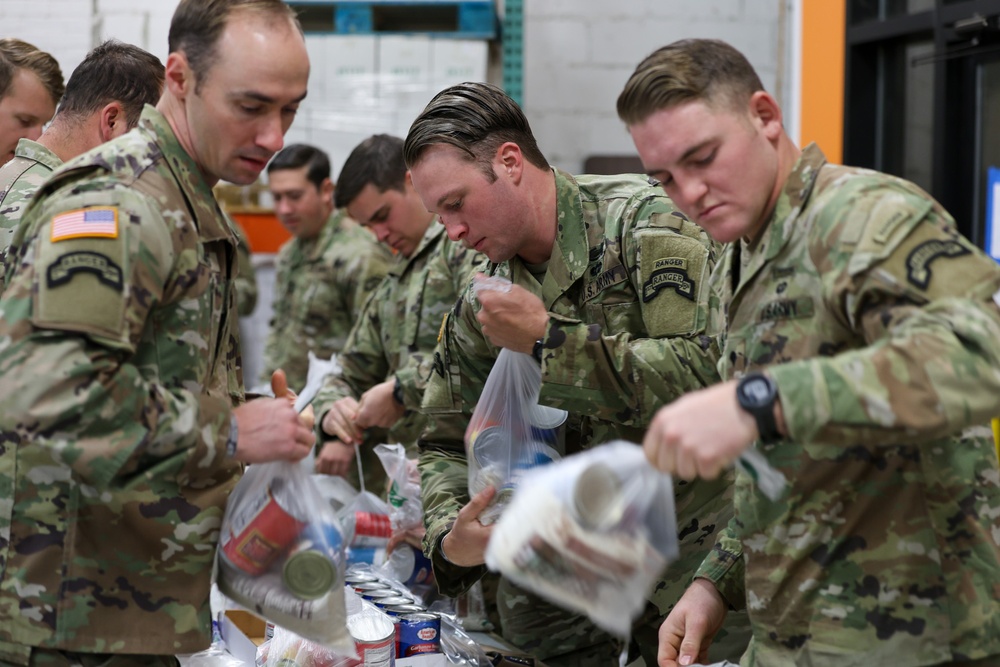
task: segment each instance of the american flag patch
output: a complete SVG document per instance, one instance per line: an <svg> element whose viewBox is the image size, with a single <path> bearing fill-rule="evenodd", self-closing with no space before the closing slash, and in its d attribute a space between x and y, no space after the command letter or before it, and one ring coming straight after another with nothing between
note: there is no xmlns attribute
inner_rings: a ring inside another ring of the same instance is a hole
<svg viewBox="0 0 1000 667"><path fill-rule="evenodd" d="M117 207L89 207L59 214L52 219L50 238L52 242L76 238L102 237L107 238L118 238L118 228L117 223L118 211Z"/></svg>

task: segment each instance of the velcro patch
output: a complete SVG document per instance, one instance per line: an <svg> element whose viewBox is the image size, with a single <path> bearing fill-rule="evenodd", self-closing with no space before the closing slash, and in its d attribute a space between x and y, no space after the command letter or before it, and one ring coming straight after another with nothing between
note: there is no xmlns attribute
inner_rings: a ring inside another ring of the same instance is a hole
<svg viewBox="0 0 1000 667"><path fill-rule="evenodd" d="M931 276L930 264L942 256L952 258L970 254L970 249L956 241L947 241L935 239L926 241L915 247L908 255L906 261L907 278L910 283L919 288L926 290L930 282Z"/></svg>
<svg viewBox="0 0 1000 667"><path fill-rule="evenodd" d="M64 254L59 256L54 263L50 264L46 272L47 288L55 288L70 282L76 273L90 273L96 276L100 282L118 291L123 290L123 276L121 267L107 257L98 253L87 251L78 251Z"/></svg>
<svg viewBox="0 0 1000 667"><path fill-rule="evenodd" d="M686 258L669 257L656 260L648 280L643 284L642 293L642 298L645 303L652 300L662 288L671 288L679 295L694 302L695 296L695 281L688 274L688 267Z"/></svg>
<svg viewBox="0 0 1000 667"><path fill-rule="evenodd" d="M793 299L782 299L769 302L760 307L759 321L762 322L795 319L812 317L814 313L814 305L811 297L801 297Z"/></svg>
<svg viewBox="0 0 1000 667"><path fill-rule="evenodd" d="M118 207L101 206L99 207L88 207L62 213L53 217L50 228L50 242L56 242L70 239L83 238L118 238Z"/></svg>

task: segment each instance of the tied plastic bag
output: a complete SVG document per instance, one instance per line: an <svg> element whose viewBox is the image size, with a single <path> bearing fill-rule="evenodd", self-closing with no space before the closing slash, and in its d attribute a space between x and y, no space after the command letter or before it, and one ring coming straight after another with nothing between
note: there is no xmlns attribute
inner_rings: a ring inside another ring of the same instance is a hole
<svg viewBox="0 0 1000 667"><path fill-rule="evenodd" d="M400 444L379 444L374 449L391 482L388 494L388 509L392 532L387 548L388 559L383 568L387 570L386 574L410 587L429 587L433 582L433 570L430 562L423 553L419 545L424 535L423 514L420 485L420 476L415 461L406 457L405 448ZM432 591L414 591L427 594Z"/></svg>
<svg viewBox="0 0 1000 667"><path fill-rule="evenodd" d="M314 482L298 463L274 462L251 465L230 496L223 522L217 560L219 589L225 596L277 625L334 650L350 653L351 643L345 628L343 537L334 512L321 495Z"/></svg>
<svg viewBox="0 0 1000 667"><path fill-rule="evenodd" d="M677 533L672 480L649 466L639 445L617 440L530 472L494 529L486 553L486 566L558 605L587 615L596 625L618 636L627 637L633 620L644 607L647 594L667 564L678 556Z"/></svg>

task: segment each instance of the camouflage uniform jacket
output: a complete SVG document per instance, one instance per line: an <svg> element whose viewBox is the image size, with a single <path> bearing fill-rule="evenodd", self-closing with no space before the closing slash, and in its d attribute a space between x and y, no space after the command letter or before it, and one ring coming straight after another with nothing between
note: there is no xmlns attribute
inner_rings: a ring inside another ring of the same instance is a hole
<svg viewBox="0 0 1000 667"><path fill-rule="evenodd" d="M14 158L0 168L0 268L0 295L4 289L4 275L7 269L7 254L15 231L23 213L35 192L64 162L45 146L29 139L20 139L17 145Z"/></svg>
<svg viewBox="0 0 1000 667"><path fill-rule="evenodd" d="M240 317L249 317L253 312L257 303L258 291L255 269L252 262L250 246L244 230L231 218L227 216L228 221L236 235L238 244L237 251L237 272L235 283L237 298L237 310Z"/></svg>
<svg viewBox="0 0 1000 667"><path fill-rule="evenodd" d="M264 354L264 372L260 381L267 383L273 371L281 367L286 373L290 388L298 392L305 384L308 367L308 350L325 359L342 350L349 333L369 295L383 279L392 260L390 252L376 240L370 232L354 223L341 211L335 211L316 239L305 241L294 237L282 247L278 255L272 319Z"/></svg>
<svg viewBox="0 0 1000 667"><path fill-rule="evenodd" d="M540 296L551 317L544 340L540 403L568 410L566 453L616 438L640 442L646 427L658 408L682 394L717 382L717 344L706 335L709 275L718 249L701 229L681 215L662 191L640 176L572 176L555 170L558 235L541 285L518 257L499 264L486 264L488 274L506 277ZM430 414L430 424L419 444L427 536L425 542L442 593L453 595L472 584L485 569L455 567L444 560L437 545L469 498L463 432L499 351L484 336L475 314L480 306L468 289L445 324L422 407ZM724 476L716 481L677 485L677 512L682 535L682 561L667 574L673 577L670 594L675 602L715 540L715 534L731 517L731 477Z"/></svg>
<svg viewBox="0 0 1000 667"><path fill-rule="evenodd" d="M244 401L233 280L236 242L196 164L177 141L163 115L147 105L137 129L68 163L39 190L14 238L19 250L0 309L0 610L0 659L24 664L31 646L100 653L173 654L200 650L210 644L209 591L214 555L226 499L241 470L225 453L233 406Z"/></svg>
<svg viewBox="0 0 1000 667"><path fill-rule="evenodd" d="M406 414L388 433L388 440L413 447L426 424L419 411L443 316L450 310L473 276L476 268L485 262L484 256L448 240L443 226L435 219L428 228L420 244L409 259L400 258L374 293L351 333L339 360L343 368L341 377L329 378L314 402L318 425L333 402L345 396L359 397L371 387L392 377L399 379ZM320 433L320 437L329 440L330 436Z"/></svg>
<svg viewBox="0 0 1000 667"><path fill-rule="evenodd" d="M745 664L790 665L927 665L1000 655L1000 478L989 429L979 427L996 414L1000 379L1000 320L996 304L1000 267L959 235L947 212L911 183L875 172L826 164L818 147L808 147L793 170L763 237L751 247L729 246L712 280L728 310L727 335L719 368L726 379L764 368L777 384L790 438L760 448L787 476L791 486L777 503L760 496L746 475L739 474L735 491L736 516L699 574L714 580L731 604L747 606L755 634Z"/></svg>

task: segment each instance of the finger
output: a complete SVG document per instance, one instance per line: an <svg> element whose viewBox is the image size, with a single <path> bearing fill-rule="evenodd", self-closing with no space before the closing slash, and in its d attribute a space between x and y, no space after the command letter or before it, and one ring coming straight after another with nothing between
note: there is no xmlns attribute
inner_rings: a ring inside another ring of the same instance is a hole
<svg viewBox="0 0 1000 667"><path fill-rule="evenodd" d="M459 517L466 520L470 521L477 518L486 509L496 492L496 488L491 486L484 489L471 498L468 504L459 511Z"/></svg>
<svg viewBox="0 0 1000 667"><path fill-rule="evenodd" d="M271 379L271 387L275 397L280 398L285 397L288 392L288 384L286 375L284 371L280 369L278 369L273 372Z"/></svg>
<svg viewBox="0 0 1000 667"><path fill-rule="evenodd" d="M682 450L678 450L675 455L675 462L676 476L689 481L697 478L697 464L692 453Z"/></svg>

